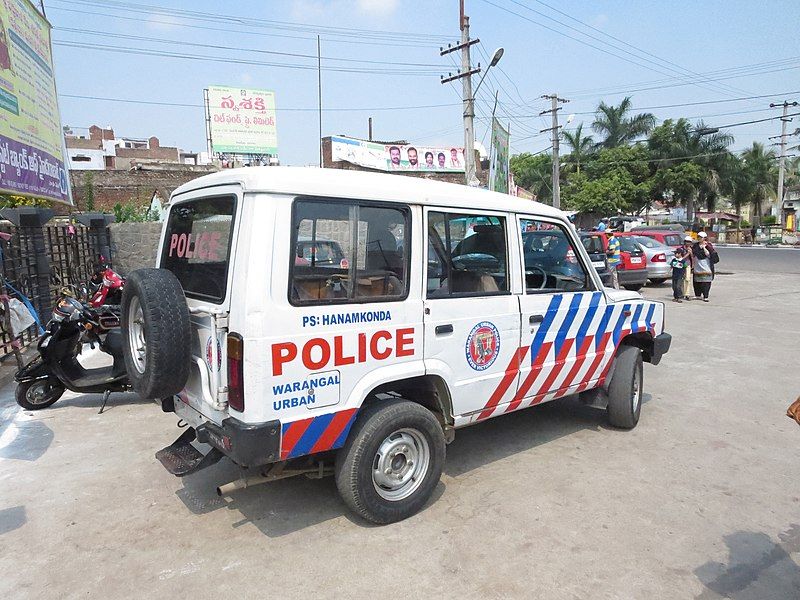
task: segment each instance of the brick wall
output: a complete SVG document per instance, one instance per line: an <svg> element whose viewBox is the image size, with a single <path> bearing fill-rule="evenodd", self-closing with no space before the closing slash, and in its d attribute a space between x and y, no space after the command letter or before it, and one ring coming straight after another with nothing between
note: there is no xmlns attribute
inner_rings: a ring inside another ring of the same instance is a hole
<svg viewBox="0 0 800 600"><path fill-rule="evenodd" d="M154 266L162 227L162 222L146 222L140 223L132 222L130 223L112 223L109 227L111 238L111 246L114 268L123 275L127 275L135 269Z"/></svg>
<svg viewBox="0 0 800 600"><path fill-rule="evenodd" d="M165 202L176 188L185 183L213 171L203 167L188 166L173 168L145 168L134 170L114 170L92 171L92 184L94 189L95 211L111 212L115 204L133 202L142 206L149 206L155 191ZM85 184L88 171L70 171L73 196L77 210L85 210Z"/></svg>

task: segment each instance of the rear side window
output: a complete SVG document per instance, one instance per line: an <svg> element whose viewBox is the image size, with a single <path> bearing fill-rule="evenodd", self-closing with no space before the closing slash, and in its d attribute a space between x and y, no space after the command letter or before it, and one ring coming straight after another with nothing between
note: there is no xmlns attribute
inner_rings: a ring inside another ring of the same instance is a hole
<svg viewBox="0 0 800 600"><path fill-rule="evenodd" d="M203 300L218 304L225 300L236 202L232 195L194 200L177 204L170 210L160 266L173 272L180 282L187 297Z"/></svg>
<svg viewBox="0 0 800 600"><path fill-rule="evenodd" d="M407 296L410 240L410 212L407 206L380 206L354 201L339 201L317 198L296 200L293 210L291 268L289 297L292 304L305 305L401 300Z"/></svg>

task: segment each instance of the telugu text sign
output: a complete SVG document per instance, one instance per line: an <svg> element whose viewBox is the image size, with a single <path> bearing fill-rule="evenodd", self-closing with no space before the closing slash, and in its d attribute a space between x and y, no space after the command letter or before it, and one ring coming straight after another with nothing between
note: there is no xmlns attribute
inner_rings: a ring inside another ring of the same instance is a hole
<svg viewBox="0 0 800 600"><path fill-rule="evenodd" d="M212 148L213 153L254 154L268 154L276 157L278 151L275 106L275 95L273 91L216 86L210 86L208 90L208 107Z"/></svg>
<svg viewBox="0 0 800 600"><path fill-rule="evenodd" d="M369 168L390 171L464 172L464 147L432 147L407 144L385 144L338 136L331 136L331 161L344 161Z"/></svg>
<svg viewBox="0 0 800 600"><path fill-rule="evenodd" d="M63 140L53 69L50 35L51 26L28 0L0 0L0 193L35 197L71 203L68 175L64 163Z"/></svg>

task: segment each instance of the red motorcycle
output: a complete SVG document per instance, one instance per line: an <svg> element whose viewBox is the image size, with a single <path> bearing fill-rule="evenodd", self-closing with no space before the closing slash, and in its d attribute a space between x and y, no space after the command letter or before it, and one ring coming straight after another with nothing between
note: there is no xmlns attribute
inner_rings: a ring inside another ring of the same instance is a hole
<svg viewBox="0 0 800 600"><path fill-rule="evenodd" d="M90 280L89 306L96 308L106 305L120 305L125 280L107 264L105 257L100 256L100 261Z"/></svg>

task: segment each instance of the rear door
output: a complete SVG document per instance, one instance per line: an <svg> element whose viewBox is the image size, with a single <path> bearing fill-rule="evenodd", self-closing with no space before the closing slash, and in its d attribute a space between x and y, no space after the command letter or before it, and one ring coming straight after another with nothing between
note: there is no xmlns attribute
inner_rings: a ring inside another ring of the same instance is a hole
<svg viewBox="0 0 800 600"><path fill-rule="evenodd" d="M507 412L573 393L589 374L590 366L599 350L594 337L601 324L606 302L603 293L597 289L595 278L591 274L592 266L587 264L571 229L558 222L520 215L518 219L518 229L523 240L524 290L520 298L522 322L519 375L516 393L509 403L499 409Z"/></svg>
<svg viewBox="0 0 800 600"><path fill-rule="evenodd" d="M426 373L440 375L450 386L455 415L472 418L490 405L495 405L512 392L516 377L516 356L519 348L520 322L518 297L513 292L512 280L519 273L517 264L509 259L515 224L508 214L488 211L477 212L427 208L425 214L427 241L427 280L424 323L424 350Z"/></svg>
<svg viewBox="0 0 800 600"><path fill-rule="evenodd" d="M191 312L192 331L191 350L193 360L185 389L179 394L180 399L209 418L218 411L217 394L227 386L226 359L225 329L215 327L210 312L226 315L230 306L230 284L233 274L233 263L242 199L238 185L192 193L172 203L167 216L162 238L159 266L173 272L182 285L190 310L206 309L203 313Z"/></svg>

